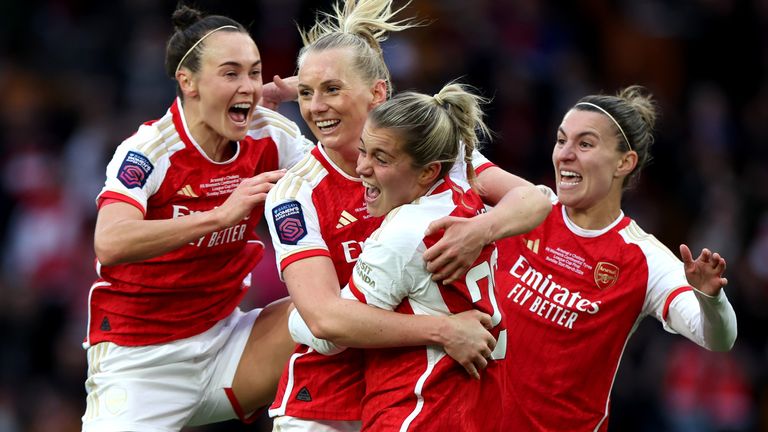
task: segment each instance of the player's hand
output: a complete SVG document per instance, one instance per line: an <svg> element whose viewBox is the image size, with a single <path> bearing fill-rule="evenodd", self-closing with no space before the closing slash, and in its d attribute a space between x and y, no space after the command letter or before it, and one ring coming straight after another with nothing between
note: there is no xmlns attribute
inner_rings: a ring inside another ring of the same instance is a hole
<svg viewBox="0 0 768 432"><path fill-rule="evenodd" d="M428 249L422 256L427 264L427 270L432 273L432 281L442 281L446 284L452 282L462 276L471 266L479 256L483 248L487 243L488 234L481 225L472 223L472 218L449 217L438 218L429 225L425 234L427 236L444 230L445 232L440 240Z"/></svg>
<svg viewBox="0 0 768 432"><path fill-rule="evenodd" d="M273 171L265 172L253 177L247 178L242 181L222 205L212 210L220 218L223 227L233 226L250 215L254 207L262 203L266 200L267 194L278 180L283 177L286 171L285 169Z"/></svg>
<svg viewBox="0 0 768 432"><path fill-rule="evenodd" d="M298 96L298 76L293 76L283 79L279 75L275 75L272 82L264 84L262 91L262 96L259 105L274 110L276 110L281 103L289 101L296 100Z"/></svg>
<svg viewBox="0 0 768 432"><path fill-rule="evenodd" d="M728 280L722 276L726 268L726 261L717 253L713 253L705 247L694 261L691 251L686 244L680 244L680 252L687 280L693 287L706 294L712 296L717 296L722 288L727 285Z"/></svg>
<svg viewBox="0 0 768 432"><path fill-rule="evenodd" d="M464 367L468 374L477 379L481 378L479 372L486 367L488 360L496 345L496 340L487 329L491 327L491 319L489 315L473 309L447 317L448 325L445 335L447 339L443 346L447 354Z"/></svg>

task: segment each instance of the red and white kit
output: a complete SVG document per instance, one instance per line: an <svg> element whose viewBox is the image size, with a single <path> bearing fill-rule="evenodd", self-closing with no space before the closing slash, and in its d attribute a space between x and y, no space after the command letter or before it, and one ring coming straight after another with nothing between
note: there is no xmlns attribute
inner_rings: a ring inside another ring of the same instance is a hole
<svg viewBox="0 0 768 432"><path fill-rule="evenodd" d="M281 272L290 264L313 256L327 256L332 260L341 287L349 280L354 264L361 252L363 241L380 225L381 219L369 216L364 201L364 189L360 179L347 175L329 159L319 143L301 162L294 166L268 195L265 212L276 253L277 265ZM299 345L284 370L275 400L269 411L271 416L290 416L307 419L328 420L360 420L360 404L364 390L362 354L359 350L350 349L334 356L321 355L305 345Z"/></svg>
<svg viewBox="0 0 768 432"><path fill-rule="evenodd" d="M104 340L123 346L142 346L176 340L201 333L232 313L241 300L248 283L244 283L263 252L263 246L253 230L261 217L262 208L258 206L247 219L231 227L208 234L187 245L158 257L134 263L97 267L99 277L90 290L88 333L84 346L88 347ZM290 167L304 156L312 145L300 133L296 125L277 113L261 107L257 108L246 137L235 145L235 155L229 160L220 163L209 159L190 135L185 124L181 103L178 98L164 116L158 120L144 124L118 147L108 167L106 184L96 200L99 206L112 200L128 203L141 210L147 220L169 219L209 210L221 205L242 180L266 171Z"/></svg>
<svg viewBox="0 0 768 432"><path fill-rule="evenodd" d="M500 270L498 284L501 307L507 321L509 351L506 364L508 382L504 402L504 426L510 430L543 431L577 430L582 431L606 431L608 426L609 396L625 345L641 319L649 315L659 320L667 331L681 334L702 346L710 346L712 335L706 335L701 324L709 318L730 320L735 318L723 291L716 297L707 296L689 286L680 260L654 237L646 233L631 219L622 215L607 228L600 230L584 230L570 221L562 204L556 203L546 220L530 233L498 241Z"/></svg>
<svg viewBox="0 0 768 432"><path fill-rule="evenodd" d="M349 281L353 266L362 251L363 242L381 223L382 218L373 218L368 213L363 199L365 190L360 179L346 174L330 160L324 151L321 143L310 154L290 171L268 195L266 213L280 271L293 262L313 256L328 256L333 262L340 285L344 286ZM289 416L306 419L352 421L361 419L360 404L364 394L363 359L361 350L348 349L336 355L326 356L305 345L299 345L284 370L275 400L269 411L270 416ZM478 172L494 165L476 151L473 155L473 165ZM456 163L452 172L461 177L467 177L461 171L466 165Z"/></svg>
<svg viewBox="0 0 768 432"><path fill-rule="evenodd" d="M364 250L356 265L345 295L352 294L360 301L379 308L417 315L451 315L474 308L491 315L495 327L491 330L499 342L492 358L480 381L473 378L440 347L434 346L366 350L366 394L363 400L363 431L441 431L450 430L473 431L497 431L503 389L500 363L506 350L504 323L495 298L494 275L497 266L495 245L486 246L464 278L448 285L433 282L422 257L425 250L439 240L443 233L423 237L430 222L444 216L471 217L485 211L482 201L466 184L459 185L447 177L440 181L424 196L409 204L396 208L388 214L381 227L366 241Z"/></svg>

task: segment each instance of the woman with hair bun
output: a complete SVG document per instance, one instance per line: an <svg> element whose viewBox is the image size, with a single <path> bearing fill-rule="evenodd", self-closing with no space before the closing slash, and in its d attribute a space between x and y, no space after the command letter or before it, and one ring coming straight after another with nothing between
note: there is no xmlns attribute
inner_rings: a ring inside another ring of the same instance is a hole
<svg viewBox="0 0 768 432"><path fill-rule="evenodd" d="M679 245L680 259L623 212L620 204L625 191L635 183L651 156L650 151L657 112L652 98L642 86L628 86L615 95L589 95L579 100L564 116L558 128L552 154L557 194L548 189L553 209L543 223L528 233L498 242L500 270L498 282L501 309L508 323L507 389L503 396L503 423L506 430L547 431L608 431L610 393L627 340L645 316L655 317L667 332L680 334L709 351L729 351L737 338L737 318L726 296L725 259L705 248L695 259L687 245ZM456 239L455 234L476 229L461 218L437 220L432 229L447 229L444 240ZM463 242L466 232L457 237Z"/></svg>
<svg viewBox="0 0 768 432"><path fill-rule="evenodd" d="M237 307L250 285L250 273L263 254L263 245L254 232L268 191L290 166L303 157L311 145L292 122L277 113L257 106L262 94L262 62L256 45L242 24L224 16L204 14L187 6L179 6L173 14L174 32L166 46L166 71L175 82L178 96L164 116L141 125L135 134L120 144L106 170L107 180L97 199L98 211L94 240L98 277L89 294L89 318L85 343L88 358L87 407L83 419L83 431L179 431L182 427L238 418L247 420L253 412L272 401L280 373L294 345L287 330L288 302L282 301L245 313Z"/></svg>

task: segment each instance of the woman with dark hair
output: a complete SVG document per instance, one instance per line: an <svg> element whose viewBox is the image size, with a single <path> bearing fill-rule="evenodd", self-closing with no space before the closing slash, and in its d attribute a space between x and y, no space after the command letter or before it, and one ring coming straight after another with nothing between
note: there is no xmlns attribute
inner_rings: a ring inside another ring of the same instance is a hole
<svg viewBox="0 0 768 432"><path fill-rule="evenodd" d="M244 27L228 17L208 15L182 5L173 14L175 32L167 43L166 64L168 76L176 81L178 97L162 118L144 124L118 147L107 169L106 184L97 198L98 214L94 240L99 278L89 293L89 319L85 344L88 357L87 408L83 418L83 431L179 431L183 426L210 423L239 417L245 421L254 410L272 402L280 373L294 345L287 330L288 302L282 301L245 313L237 307L250 285L250 273L262 255L263 246L253 230L261 217L266 194L287 168L303 157L310 147L295 124L275 112L257 106L262 94L261 59L256 45Z"/></svg>

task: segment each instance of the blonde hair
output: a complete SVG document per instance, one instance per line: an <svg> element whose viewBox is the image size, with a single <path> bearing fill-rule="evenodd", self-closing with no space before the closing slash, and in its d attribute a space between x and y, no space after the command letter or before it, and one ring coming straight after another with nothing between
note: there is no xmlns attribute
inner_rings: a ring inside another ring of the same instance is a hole
<svg viewBox="0 0 768 432"><path fill-rule="evenodd" d="M299 30L304 44L299 54L297 62L299 69L308 53L340 48L350 48L353 53L353 65L365 81L370 84L379 79L384 80L387 86L387 99L392 95L392 87L390 73L384 61L382 49L380 43L387 39L387 33L399 31L421 25L408 19L391 21L393 17L402 11L409 3L392 12L392 0L345 0L343 6L339 3L334 4L332 13L320 12L316 24L308 31Z"/></svg>
<svg viewBox="0 0 768 432"><path fill-rule="evenodd" d="M371 126L395 130L402 141L404 151L411 157L416 168L420 168L434 162L441 162L440 179L448 173L459 156L459 150L463 144L464 150L463 158L467 166L467 177L473 187L476 187L475 174L471 161L474 149L478 148L482 136L490 137L490 132L483 119L484 114L481 108L488 100L473 93L470 86L453 82L446 85L434 96L413 92L403 92L373 109L369 116Z"/></svg>

